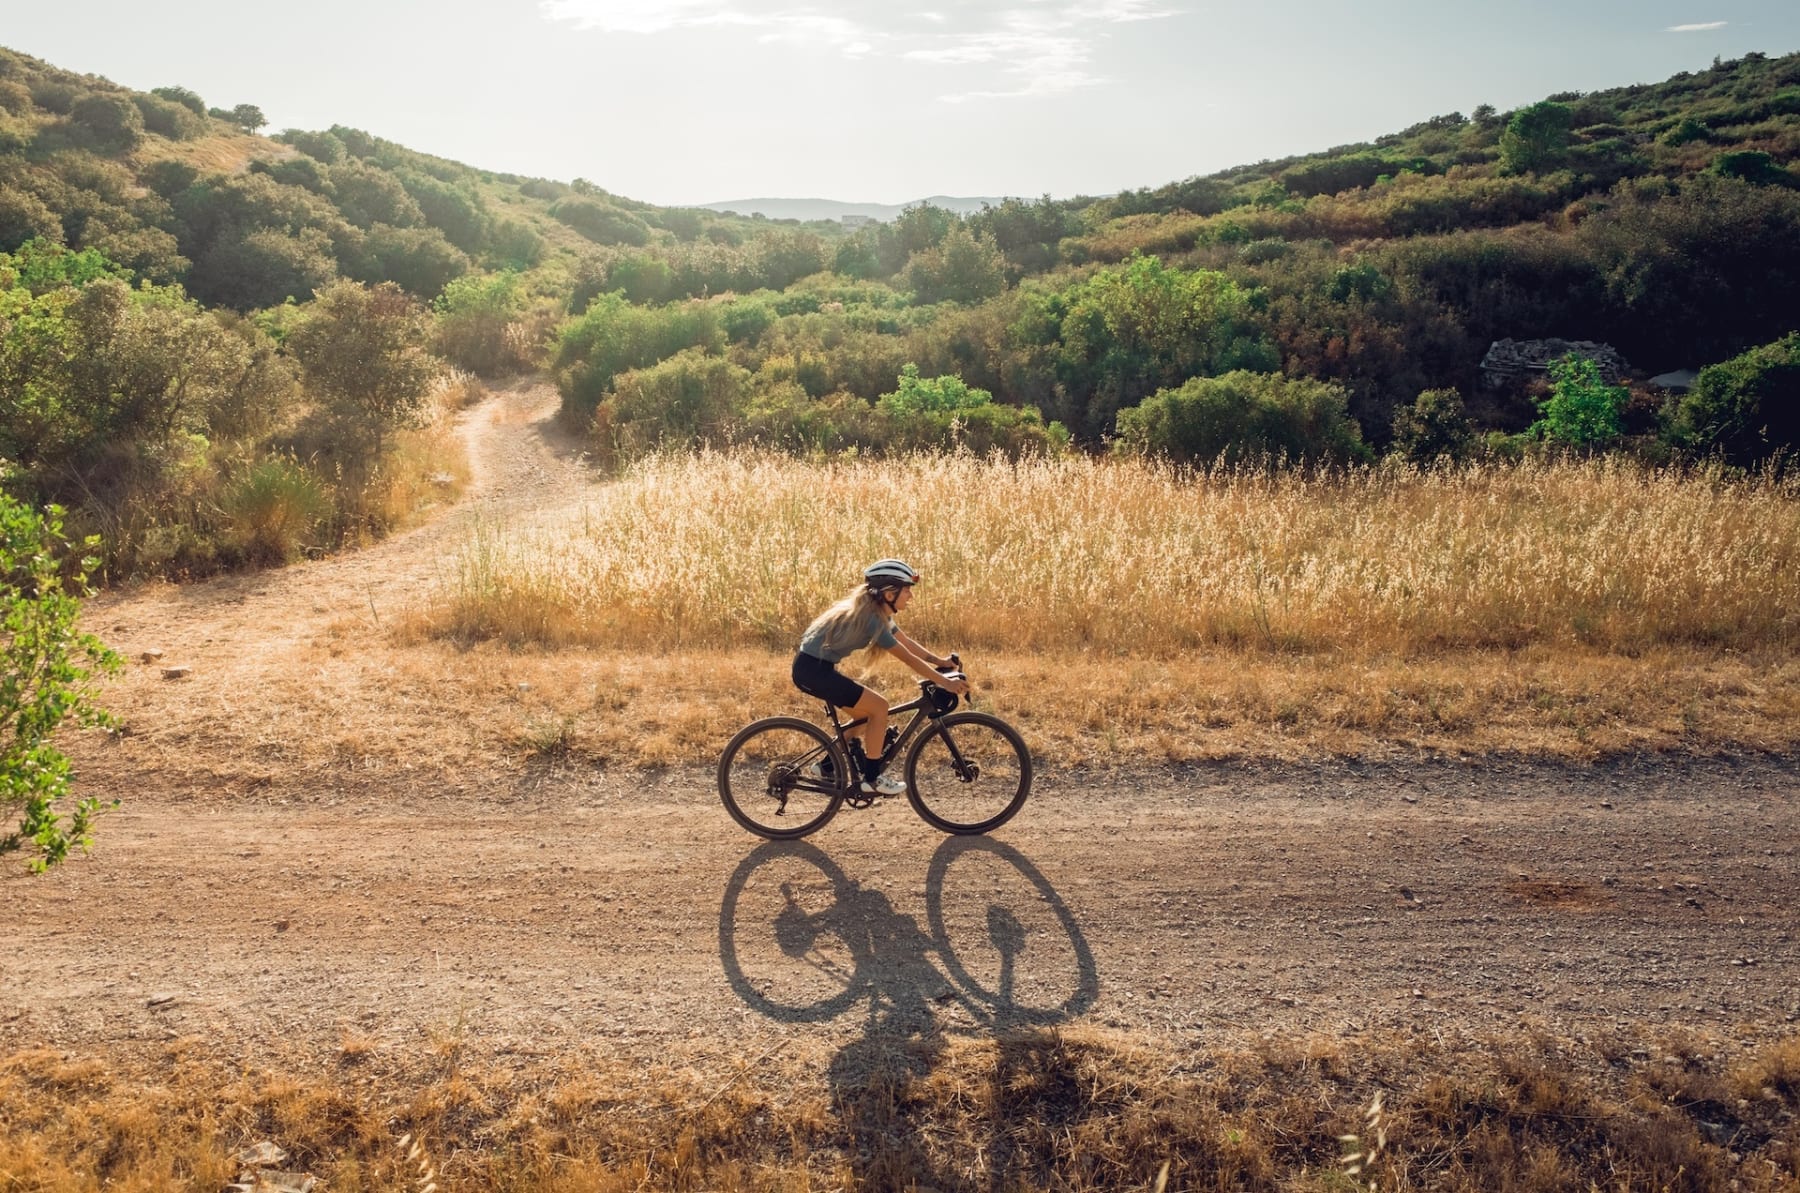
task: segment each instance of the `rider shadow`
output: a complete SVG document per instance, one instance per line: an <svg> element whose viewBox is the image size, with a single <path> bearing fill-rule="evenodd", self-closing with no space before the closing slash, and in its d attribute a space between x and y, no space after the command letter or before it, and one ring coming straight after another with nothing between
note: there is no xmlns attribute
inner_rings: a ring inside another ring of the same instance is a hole
<svg viewBox="0 0 1800 1193"><path fill-rule="evenodd" d="M773 1019L794 1024L835 1020L866 1000L861 1036L840 1049L828 1068L832 1102L850 1142L848 1154L867 1187L903 1187L931 1176L938 1168L912 1124L920 1085L943 1064L950 1029L990 1033L999 1045L995 1089L1008 1085L1016 1065L1037 1063L1045 1027L1078 1017L1096 1002L1100 985L1092 954L1073 915L1045 877L1017 849L984 837L951 837L933 854L925 886L927 927L895 908L888 896L849 877L823 852L805 843L773 842L760 847L742 862L727 886L720 917L721 959L730 984L750 1007ZM997 1146L989 1152L995 1165L1010 1167L1007 1149ZM960 1184L947 1173L938 1173L940 1186Z"/></svg>

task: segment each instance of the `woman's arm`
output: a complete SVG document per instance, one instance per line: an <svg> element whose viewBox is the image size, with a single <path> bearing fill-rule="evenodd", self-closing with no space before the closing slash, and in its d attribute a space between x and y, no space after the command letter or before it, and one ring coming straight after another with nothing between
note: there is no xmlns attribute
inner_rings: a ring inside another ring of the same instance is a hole
<svg viewBox="0 0 1800 1193"><path fill-rule="evenodd" d="M933 668L947 668L951 666L950 660L933 654L895 625L894 632L899 643Z"/></svg>
<svg viewBox="0 0 1800 1193"><path fill-rule="evenodd" d="M968 692L967 680L949 678L936 670L932 660L937 656L931 656L905 635L896 629L897 644L889 649L890 653L923 677L960 695Z"/></svg>

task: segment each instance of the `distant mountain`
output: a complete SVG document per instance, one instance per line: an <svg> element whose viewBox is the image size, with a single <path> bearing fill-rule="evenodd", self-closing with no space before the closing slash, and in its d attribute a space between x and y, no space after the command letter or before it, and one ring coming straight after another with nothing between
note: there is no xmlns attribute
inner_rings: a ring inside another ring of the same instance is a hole
<svg viewBox="0 0 1800 1193"><path fill-rule="evenodd" d="M731 212L745 216L759 214L769 219L838 220L847 215L862 216L882 221L892 221L907 208L925 203L964 215L978 212L985 205L996 206L1004 200L999 197L958 197L935 195L901 204L860 203L813 198L751 198L699 204L700 208L717 212Z"/></svg>

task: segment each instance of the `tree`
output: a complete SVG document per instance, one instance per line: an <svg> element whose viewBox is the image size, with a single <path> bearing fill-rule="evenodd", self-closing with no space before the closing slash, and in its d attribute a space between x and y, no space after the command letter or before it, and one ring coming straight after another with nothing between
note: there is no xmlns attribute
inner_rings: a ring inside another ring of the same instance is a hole
<svg viewBox="0 0 1800 1193"><path fill-rule="evenodd" d="M1005 287L1005 261L992 236L975 236L965 225L959 224L950 230L938 245L913 253L904 271L905 283L915 291L918 301L926 304L944 301L975 303L1001 293Z"/></svg>
<svg viewBox="0 0 1800 1193"><path fill-rule="evenodd" d="M424 351L430 328L424 309L396 285L387 282L371 287L343 280L319 291L286 342L305 370L305 385L324 405L328 416L342 432L349 450L359 463L381 458L391 433L419 423L439 363Z"/></svg>
<svg viewBox="0 0 1800 1193"><path fill-rule="evenodd" d="M1544 101L1516 111L1500 139L1500 163L1506 172L1518 174L1541 171L1559 164L1567 149L1573 124L1573 110L1561 103Z"/></svg>
<svg viewBox="0 0 1800 1193"><path fill-rule="evenodd" d="M87 574L98 562L90 557L73 558L60 523L61 509L52 505L43 515L0 491L0 816L0 855L27 848L35 853L30 868L39 872L64 860L73 849L90 847L93 822L104 808L96 797L82 798L65 816L59 809L73 779L69 761L50 741L65 721L88 727L112 725L112 718L94 703L96 679L119 669L119 657L96 637L76 630L80 599L88 595ZM16 828L5 827L15 809L21 815ZM79 545L91 551L99 541L89 537Z"/></svg>
<svg viewBox="0 0 1800 1193"><path fill-rule="evenodd" d="M267 125L268 121L259 107L253 104L244 103L235 106L229 111L228 120L247 132L253 132Z"/></svg>
<svg viewBox="0 0 1800 1193"><path fill-rule="evenodd" d="M1529 433L1559 444L1580 449L1605 447L1623 435L1623 413L1630 396L1626 387L1606 384L1594 360L1571 355L1551 363L1552 393L1540 402L1541 418L1529 427Z"/></svg>

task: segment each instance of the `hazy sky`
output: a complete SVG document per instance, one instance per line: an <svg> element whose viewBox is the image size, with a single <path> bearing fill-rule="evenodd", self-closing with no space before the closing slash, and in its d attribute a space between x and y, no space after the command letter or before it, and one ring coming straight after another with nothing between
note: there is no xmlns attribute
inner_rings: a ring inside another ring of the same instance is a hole
<svg viewBox="0 0 1800 1193"><path fill-rule="evenodd" d="M135 88L189 86L213 105L259 104L275 129L343 124L479 167L557 178L584 177L613 192L671 206L762 195L893 203L931 195L1101 194L1360 140L1486 102L1504 110L1554 93L1652 81L1756 50L1775 56L1800 50L1800 5L1791 0L1532 0L1475 4L1438 0L1265 0L1260 5L1204 0L590 0L311 0L303 5L220 0L0 0L0 45Z"/></svg>

